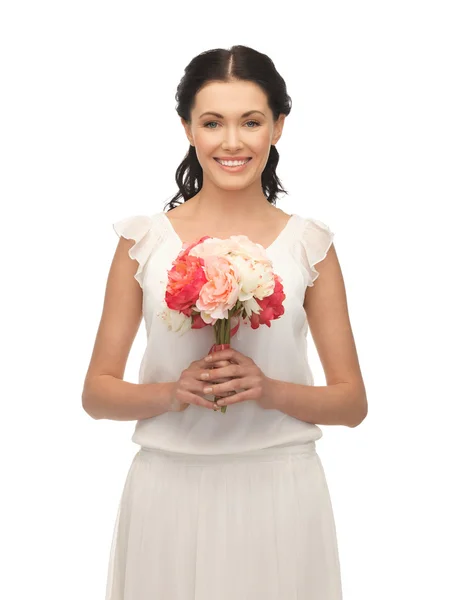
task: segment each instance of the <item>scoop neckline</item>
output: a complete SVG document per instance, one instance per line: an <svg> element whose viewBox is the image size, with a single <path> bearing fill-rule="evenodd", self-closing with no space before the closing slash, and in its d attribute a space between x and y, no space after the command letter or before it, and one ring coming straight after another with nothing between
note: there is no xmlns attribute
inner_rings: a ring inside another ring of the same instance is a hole
<svg viewBox="0 0 469 600"><path fill-rule="evenodd" d="M257 244L260 246L267 252L271 250L288 231L293 223L293 222L297 216L294 212L290 216L284 227L273 241L266 247L261 244ZM182 245L186 244L189 242L184 242L176 231L171 221L167 215L165 211L163 211L160 213L167 224L169 230L175 239Z"/></svg>

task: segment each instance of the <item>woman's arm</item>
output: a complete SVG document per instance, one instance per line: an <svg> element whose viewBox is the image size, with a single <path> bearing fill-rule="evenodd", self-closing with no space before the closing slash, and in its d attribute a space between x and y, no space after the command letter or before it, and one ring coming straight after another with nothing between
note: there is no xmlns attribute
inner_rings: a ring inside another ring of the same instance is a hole
<svg viewBox="0 0 469 600"><path fill-rule="evenodd" d="M297 384L280 380L271 380L271 387L272 391L269 395L269 408L278 410L298 419L313 424L336 425L342 425L350 427L355 427L361 423L366 415L365 402L362 390L348 383L340 383L324 386L313 386Z"/></svg>
<svg viewBox="0 0 469 600"><path fill-rule="evenodd" d="M82 407L94 419L135 420L153 417L169 410L171 403L171 392L175 382L143 384L138 384L122 381L129 353L142 319L142 289L134 277L137 267L137 262L129 257L128 251L135 241L120 237L108 277L102 314L90 363L85 379L82 396Z"/></svg>
<svg viewBox="0 0 469 600"><path fill-rule="evenodd" d="M349 317L344 280L333 243L326 257L319 263L320 273L313 286L308 287L305 296L304 307L312 336L325 374L327 386L305 386L282 381L274 380L272 387L272 407L282 411L301 420L317 424L357 426L366 418L368 410L367 398Z"/></svg>
<svg viewBox="0 0 469 600"><path fill-rule="evenodd" d="M82 402L84 410L95 419L105 419L125 421L145 419L153 417L168 411L171 401L171 392L175 382L143 384L136 384L127 382L110 375L98 375L88 379L83 395Z"/></svg>

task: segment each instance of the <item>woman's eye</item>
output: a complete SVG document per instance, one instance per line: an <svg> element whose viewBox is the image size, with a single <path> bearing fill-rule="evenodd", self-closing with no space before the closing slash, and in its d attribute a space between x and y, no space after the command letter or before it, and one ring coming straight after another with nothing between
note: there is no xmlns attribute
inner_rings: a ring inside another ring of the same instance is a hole
<svg viewBox="0 0 469 600"><path fill-rule="evenodd" d="M212 122L208 122L204 124L204 128L205 127L209 129L214 129L217 127L208 127L208 126L213 124L218 125L218 123L213 121ZM258 126L261 124L257 121L251 120L246 123L253 123ZM251 128L253 127L248 127Z"/></svg>

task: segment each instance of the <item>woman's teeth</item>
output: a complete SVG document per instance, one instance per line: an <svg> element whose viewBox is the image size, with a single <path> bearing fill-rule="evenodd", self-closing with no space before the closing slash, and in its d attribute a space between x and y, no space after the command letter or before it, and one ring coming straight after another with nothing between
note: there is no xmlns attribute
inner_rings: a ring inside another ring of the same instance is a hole
<svg viewBox="0 0 469 600"><path fill-rule="evenodd" d="M251 159L248 159L244 161L225 161L215 158L216 161L225 166L232 166L232 167L236 166L240 166L245 164Z"/></svg>

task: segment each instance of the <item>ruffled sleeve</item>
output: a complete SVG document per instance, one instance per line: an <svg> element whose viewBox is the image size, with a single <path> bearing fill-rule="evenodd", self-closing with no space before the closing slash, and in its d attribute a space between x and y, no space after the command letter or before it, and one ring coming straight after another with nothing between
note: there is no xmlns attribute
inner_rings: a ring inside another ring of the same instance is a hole
<svg viewBox="0 0 469 600"><path fill-rule="evenodd" d="M303 262L306 269L307 277L307 286L312 286L319 275L314 266L325 258L333 241L335 233L330 229L328 225L317 219L311 218L306 218L304 228L302 234L301 244L303 253Z"/></svg>
<svg viewBox="0 0 469 600"><path fill-rule="evenodd" d="M144 215L138 215L136 216L130 216L113 223L113 229L118 236L134 240L135 244L129 248L128 255L133 259L137 260L138 264L137 270L134 277L143 289L144 270L150 256L155 248L161 241L161 236L154 226L154 218Z"/></svg>

